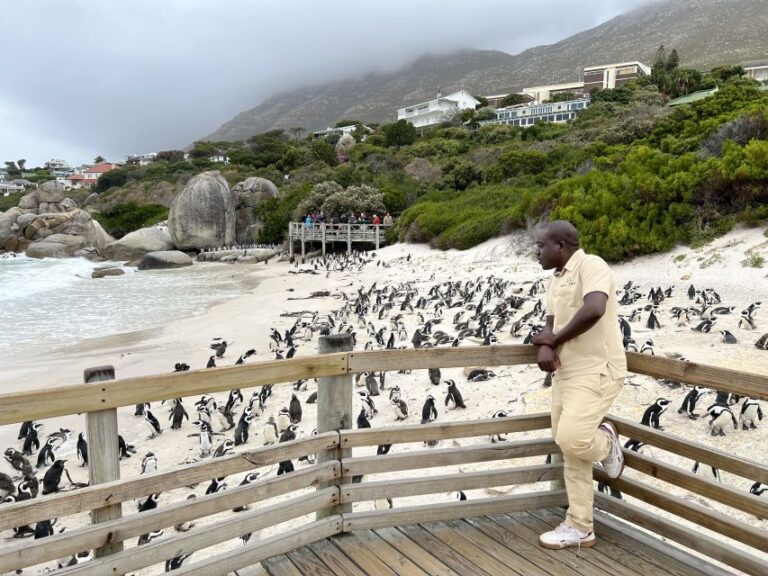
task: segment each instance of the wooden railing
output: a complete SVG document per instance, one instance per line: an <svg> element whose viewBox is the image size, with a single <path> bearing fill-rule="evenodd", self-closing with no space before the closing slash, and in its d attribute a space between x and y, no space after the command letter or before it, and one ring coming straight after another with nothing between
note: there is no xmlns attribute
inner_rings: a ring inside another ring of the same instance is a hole
<svg viewBox="0 0 768 576"><path fill-rule="evenodd" d="M318 423L338 422L337 426L314 437L246 451L139 477L96 484L84 488L0 507L0 530L115 506L147 495L266 467L302 456L317 455L317 462L286 475L266 478L222 492L167 504L150 511L99 521L64 533L0 548L0 573L35 566L87 550L108 550L107 546L185 522L204 521L206 525L134 548L106 553L100 557L56 573L67 574L125 574L195 551L177 574L220 575L340 532L565 505L561 464L544 464L544 455L560 453L549 433L549 414L536 414L506 418L351 430L352 413L339 407L352 398L351 374L368 371L523 364L535 362L535 350L527 345L357 352L346 351L234 367L86 384L0 397L0 425L83 412L107 412L136 403L319 377ZM597 468L594 476L646 506L597 494L597 507L751 575L765 574L768 558L768 534L737 517L744 513L768 520L768 501L693 474L662 459L626 451L627 470L620 480L607 480ZM629 353L629 370L768 400L768 377L742 372ZM618 418L611 418L621 435L645 442L657 450L675 454L756 482L768 483L768 466ZM521 493L455 502L416 505L369 511L353 510L353 503L519 484L529 486ZM353 454L362 447L533 432L526 437L454 448L430 448L372 456ZM201 550L263 529L271 532L263 538L254 535L249 544L216 554ZM659 480L717 505L717 510L692 501L658 485ZM456 466L505 460L505 468L460 472ZM258 505L236 515L218 516L238 506ZM304 524L287 528L283 523L290 520ZM322 342L321 351L339 349Z"/></svg>
<svg viewBox="0 0 768 576"><path fill-rule="evenodd" d="M387 243L386 232L390 226L369 224L341 224L317 223L307 224L299 222L289 222L288 237L290 255L293 256L293 242L298 240L301 244L301 253L303 258L306 253L305 242L320 242L322 253L326 254L326 244L330 242L347 243L347 253L351 252L354 243L363 243L372 245L378 250L380 246Z"/></svg>

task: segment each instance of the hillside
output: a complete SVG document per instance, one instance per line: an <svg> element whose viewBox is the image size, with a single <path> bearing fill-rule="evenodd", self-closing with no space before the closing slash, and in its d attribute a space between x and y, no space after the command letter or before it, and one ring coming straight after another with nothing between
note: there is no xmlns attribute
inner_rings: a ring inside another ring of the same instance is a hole
<svg viewBox="0 0 768 576"><path fill-rule="evenodd" d="M426 56L395 73L370 75L324 85L309 87L272 97L256 107L239 114L204 139L235 141L273 129L302 126L309 130L321 129L343 118L352 118L370 122L393 121L395 110L403 105L432 98L439 91L446 93L463 87L477 94L492 94L529 86L577 79L583 66L638 59L651 65L658 45L677 48L682 65L705 70L721 64L768 58L768 0L663 0L621 15L592 29L579 33L552 45L535 47L516 55L495 51L463 51L447 56Z"/></svg>

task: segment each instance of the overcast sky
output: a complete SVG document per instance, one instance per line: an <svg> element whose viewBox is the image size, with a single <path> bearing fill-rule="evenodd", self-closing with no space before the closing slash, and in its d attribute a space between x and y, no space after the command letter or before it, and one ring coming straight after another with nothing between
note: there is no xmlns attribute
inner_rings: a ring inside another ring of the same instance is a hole
<svg viewBox="0 0 768 576"><path fill-rule="evenodd" d="M39 165L50 158L63 158L73 165L90 161L99 154L113 161L123 161L126 155L182 147L207 134L239 112L255 106L277 92L369 71L393 70L426 52L445 52L463 48L497 49L513 54L536 45L552 43L632 9L648 0L257 0L133 0L126 2L95 0L32 0L3 3L0 59L0 161L27 158L27 165Z"/></svg>

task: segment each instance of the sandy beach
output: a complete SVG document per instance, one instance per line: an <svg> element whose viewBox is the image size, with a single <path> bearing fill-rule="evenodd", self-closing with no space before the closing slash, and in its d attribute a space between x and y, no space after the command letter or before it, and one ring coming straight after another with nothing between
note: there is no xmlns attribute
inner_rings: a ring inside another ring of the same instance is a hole
<svg viewBox="0 0 768 576"><path fill-rule="evenodd" d="M219 366L232 365L240 354L253 347L257 352L248 362L271 359L268 330L273 327L284 332L295 320L280 314L308 311L329 314L341 306L341 292L351 296L361 287L412 284L422 296L436 283L496 276L526 288L536 280L549 278L533 259L530 238L520 235L496 239L464 252L439 252L422 245L399 244L380 250L367 265L350 270L300 274L288 261L257 265L237 271L256 284L251 293L213 307L203 314L170 323L164 327L85 341L39 357L6 359L0 378L0 385L5 393L81 383L84 368L107 364L114 365L118 379L171 372L176 362L188 363L192 369L204 368L211 353L209 345L217 337L232 343ZM673 296L661 303L660 329L645 328L646 312L631 327L638 346L652 337L656 355L679 355L696 362L763 374L768 373L768 351L758 350L753 343L768 330L768 311L761 309L755 312L756 330L738 328L739 311L759 300L768 308L768 269L742 265L746 257L757 252L768 260L768 240L761 229L739 229L700 249L682 248L612 266L619 287L631 280L643 294L653 287L673 287ZM454 378L464 395L467 410L447 411L444 406L445 386L431 386L425 369L407 374L387 373L387 386L399 385L412 414L405 424L417 424L426 395L436 396L440 421L489 417L500 408L513 415L548 411L550 391L542 386L543 376L536 366L494 367L496 377L484 382L468 382L461 368L442 370L442 379ZM688 387L672 389L651 378L632 375L611 412L638 422L646 408L660 396L671 400L670 408L661 418L666 432L762 463L768 461L765 421L757 431L728 430L726 437L711 437L705 417L695 422L676 412ZM163 424L164 433L153 440L147 440L148 430L142 419L133 415L133 406L119 409L120 431L128 443L136 445L137 455L121 464L122 477L138 476L141 457L150 450L157 455L160 471L171 469L186 459L200 457L195 438L186 438L197 430L187 421L180 431L169 430L166 406L151 405ZM698 323L695 317L688 326L677 327L668 312L670 307L693 305L685 293L692 283L697 289L712 288L720 294L723 306L736 306L734 314L720 316L717 328L707 335L690 329ZM75 452L77 433L85 428L83 415L47 420L41 437L63 426L75 432L56 457L69 459L67 467L75 481L87 481L87 468L78 467ZM264 413L253 423L248 448L262 445L262 426L267 417L287 405L293 390L290 385L277 385ZM395 424L395 417L384 393L376 399L379 412L371 422L373 427ZM205 484L192 489L184 488L163 494L160 505L205 492ZM468 498L532 490L531 485L468 491ZM17 425L0 428L0 446L20 448ZM305 405L299 435L309 435L317 420L313 405ZM192 555L191 563L213 553L243 545L238 539ZM746 493L751 482L724 472L722 482ZM317 354L317 337L308 342L299 341L296 356ZM417 323L416 314L405 314L408 339L395 345L408 345ZM501 344L522 344L522 338L511 337L508 325L497 334ZM489 442L487 437L440 443L441 448ZM768 528L768 522L734 511L733 516L757 527ZM663 459L689 470L693 462L664 453ZM738 344L723 344L718 330L729 330L738 338ZM453 334L452 311L447 311L439 328ZM426 501L424 497L395 499L394 507ZM357 347L361 350L369 338L364 328L358 328ZM71 529L85 522L84 516L60 521ZM714 400L711 394L696 407L701 415ZM317 388L312 381L306 391L297 392L302 402ZM645 299L620 310L626 314L648 303ZM329 297L306 299L313 291L329 290ZM10 531L4 531L1 545L16 543ZM369 316L376 328L389 327L389 320L379 320ZM420 444L394 447L398 451L424 449ZM462 472L489 467L485 464L461 466ZM195 397L184 401L192 419ZM717 510L719 505L691 497L695 501ZM355 455L375 453L375 448L355 451ZM124 515L136 510L130 502L124 506ZM428 474L446 473L447 469L425 470ZM241 476L229 479L230 487L239 483ZM158 573L158 566L139 573ZM223 404L226 394L215 395ZM12 473L5 462L0 469ZM433 501L451 497L435 495ZM462 345L479 344L465 339ZM302 269L314 268L312 260ZM645 455L657 456L652 448ZM365 479L383 479L386 474ZM249 399L250 388L242 392Z"/></svg>

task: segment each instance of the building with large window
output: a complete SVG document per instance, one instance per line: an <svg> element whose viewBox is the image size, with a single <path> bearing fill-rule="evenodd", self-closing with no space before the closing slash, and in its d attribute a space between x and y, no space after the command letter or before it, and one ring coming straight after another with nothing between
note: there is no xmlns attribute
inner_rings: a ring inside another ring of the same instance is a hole
<svg viewBox="0 0 768 576"><path fill-rule="evenodd" d="M417 128L421 128L439 124L444 121L448 120L456 114L466 109L474 109L481 103L465 90L461 90L444 96L439 95L435 99L399 109L397 113L397 120L406 120Z"/></svg>
<svg viewBox="0 0 768 576"><path fill-rule="evenodd" d="M569 93L579 97L583 95L584 82L573 82L571 83L566 83L540 86L525 88L522 90L522 94L529 96L535 103L539 103L547 101L558 95Z"/></svg>
<svg viewBox="0 0 768 576"><path fill-rule="evenodd" d="M745 72L745 76L760 82L764 82L768 81L768 61L761 62L753 62L747 63L742 66Z"/></svg>
<svg viewBox="0 0 768 576"><path fill-rule="evenodd" d="M514 126L528 127L540 122L563 123L573 119L584 109L589 106L590 98L579 98L577 99L553 103L524 105L500 109L496 110L496 120L479 121L479 125L492 124L504 124Z"/></svg>
<svg viewBox="0 0 768 576"><path fill-rule="evenodd" d="M594 89L613 89L618 88L630 81L651 74L651 68L641 62L636 61L605 65L585 67L583 71L583 93L588 94Z"/></svg>

